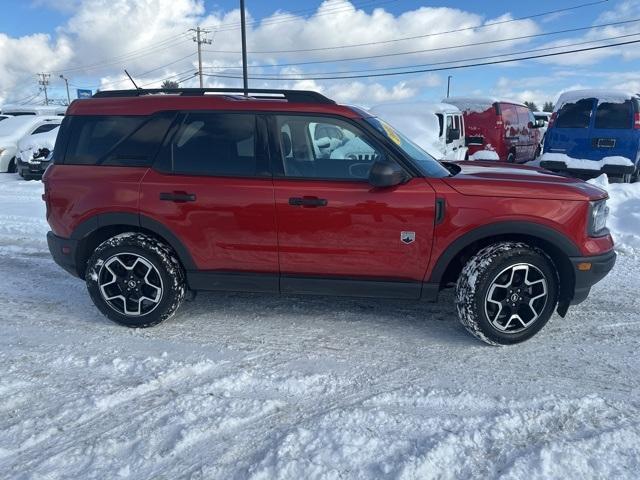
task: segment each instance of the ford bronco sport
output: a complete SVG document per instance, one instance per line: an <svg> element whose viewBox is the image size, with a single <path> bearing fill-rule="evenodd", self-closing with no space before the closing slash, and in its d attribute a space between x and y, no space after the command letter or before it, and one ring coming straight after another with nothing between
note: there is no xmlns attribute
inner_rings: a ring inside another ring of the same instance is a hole
<svg viewBox="0 0 640 480"><path fill-rule="evenodd" d="M489 344L511 344L527 340L540 330L556 310L563 317L570 305L584 301L590 290L614 265L613 241L606 227L606 192L587 183L534 168L472 162L439 163L382 120L356 108L339 105L315 91L251 90L249 96L230 89L180 89L169 91L147 90L99 92L92 98L72 102L54 147L53 162L44 175L50 251L57 264L86 281L90 296L100 311L113 321L131 327L151 327L174 315L188 291L214 290L379 297L434 301L443 288L454 287L458 316L468 331Z"/></svg>

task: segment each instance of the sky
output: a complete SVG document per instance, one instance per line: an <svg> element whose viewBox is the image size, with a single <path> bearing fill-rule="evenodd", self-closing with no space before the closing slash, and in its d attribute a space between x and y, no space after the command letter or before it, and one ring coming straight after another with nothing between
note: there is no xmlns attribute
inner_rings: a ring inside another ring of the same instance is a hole
<svg viewBox="0 0 640 480"><path fill-rule="evenodd" d="M616 88L640 93L640 43L564 55L468 68L451 67L640 40L640 0L539 0L535 2L492 1L488 2L443 0L278 0L268 1L246 0L249 85L256 88L302 88L320 91L341 102L370 106L386 102L439 101L446 96L447 80L451 75L451 93L455 96L490 96L538 103L555 100L562 91L578 88ZM203 69L206 87L241 86L239 1L167 0L0 0L0 104L44 101L39 90L37 72L50 73L49 96L58 102L67 99L63 76L68 80L72 100L78 87L94 90L132 87L124 72L125 67L139 86L158 87L164 79L178 80L183 87L198 87L196 45L189 30L199 25L209 31L206 37L212 43L203 45ZM412 70L436 70L409 74L397 74Z"/></svg>

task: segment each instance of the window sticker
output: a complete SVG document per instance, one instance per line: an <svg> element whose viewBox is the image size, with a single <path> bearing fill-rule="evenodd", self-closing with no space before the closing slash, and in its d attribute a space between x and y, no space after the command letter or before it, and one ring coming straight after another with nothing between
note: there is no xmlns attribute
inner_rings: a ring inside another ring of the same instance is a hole
<svg viewBox="0 0 640 480"><path fill-rule="evenodd" d="M400 147L402 143L401 139L394 129L385 123L382 123L382 126L388 137L395 143Z"/></svg>

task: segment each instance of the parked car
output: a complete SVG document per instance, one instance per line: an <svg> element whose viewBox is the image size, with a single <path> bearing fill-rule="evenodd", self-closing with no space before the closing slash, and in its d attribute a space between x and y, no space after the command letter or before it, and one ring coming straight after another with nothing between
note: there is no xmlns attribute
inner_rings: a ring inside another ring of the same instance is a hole
<svg viewBox="0 0 640 480"><path fill-rule="evenodd" d="M540 145L541 137L538 124L529 108L525 105L520 103L489 98L467 98L457 97L446 99L446 102L455 105L463 112L467 135L467 144L470 156L480 151L486 150L495 151L499 160L511 163L522 163L535 159L540 153Z"/></svg>
<svg viewBox="0 0 640 480"><path fill-rule="evenodd" d="M26 180L40 179L42 175L50 163L51 156L59 129L59 124L53 123L47 123L36 128L33 133L22 138L18 143L17 170L19 175Z"/></svg>
<svg viewBox="0 0 640 480"><path fill-rule="evenodd" d="M455 161L464 160L467 155L467 149L465 141L465 125L462 113L456 106L444 103L411 102L413 103L389 103L373 107L369 110L374 115L382 117L405 134L437 160L450 160Z"/></svg>
<svg viewBox="0 0 640 480"><path fill-rule="evenodd" d="M4 105L2 108L0 113L14 116L47 115L53 116L54 115L64 116L67 108L66 106L52 105Z"/></svg>
<svg viewBox="0 0 640 480"><path fill-rule="evenodd" d="M18 143L24 136L33 134L40 127L44 125L58 125L62 122L62 117L54 116L33 115L35 116L20 116L12 117L0 122L0 172L7 172L12 173L17 170L17 165Z"/></svg>
<svg viewBox="0 0 640 480"><path fill-rule="evenodd" d="M560 96L549 124L546 137L541 165L550 170L569 173L580 178L593 178L605 172L614 181L630 182L639 180L640 169L640 95L612 90L577 90L566 92Z"/></svg>
<svg viewBox="0 0 640 480"><path fill-rule="evenodd" d="M490 344L512 344L528 339L543 327L555 310L563 316L571 305L585 300L592 286L613 267L616 256L606 224L606 192L598 187L531 167L470 162L440 163L383 120L357 108L339 105L314 91L250 90L252 96L238 102L239 91L228 89L184 89L167 96L162 90L102 91L90 99L74 101L64 119L54 148L53 163L43 175L50 252L57 264L86 281L90 296L100 311L115 322L132 327L151 327L174 315L189 289L356 296L436 301L439 290L455 286L458 317L470 333ZM313 143L332 134L311 135L322 126L349 140L319 153Z"/></svg>

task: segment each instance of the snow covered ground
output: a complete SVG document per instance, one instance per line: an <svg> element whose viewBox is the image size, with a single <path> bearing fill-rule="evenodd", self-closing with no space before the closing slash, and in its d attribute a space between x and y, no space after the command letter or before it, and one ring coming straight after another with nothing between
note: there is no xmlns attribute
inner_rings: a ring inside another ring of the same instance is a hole
<svg viewBox="0 0 640 480"><path fill-rule="evenodd" d="M152 329L137 331L116 326L104 319L92 305L82 283L57 267L48 256L41 183L19 181L15 175L1 174L0 179L0 383L0 478L158 478L285 479L342 478L637 478L640 474L640 296L640 258L625 247L613 273L595 288L587 302L571 310L566 319L555 318L538 336L524 344L507 348L488 347L470 337L457 322L450 293L438 305L368 300L216 293L201 294L170 321ZM629 199L614 202L614 216L629 206L627 214L638 220L640 184L624 190Z"/></svg>

